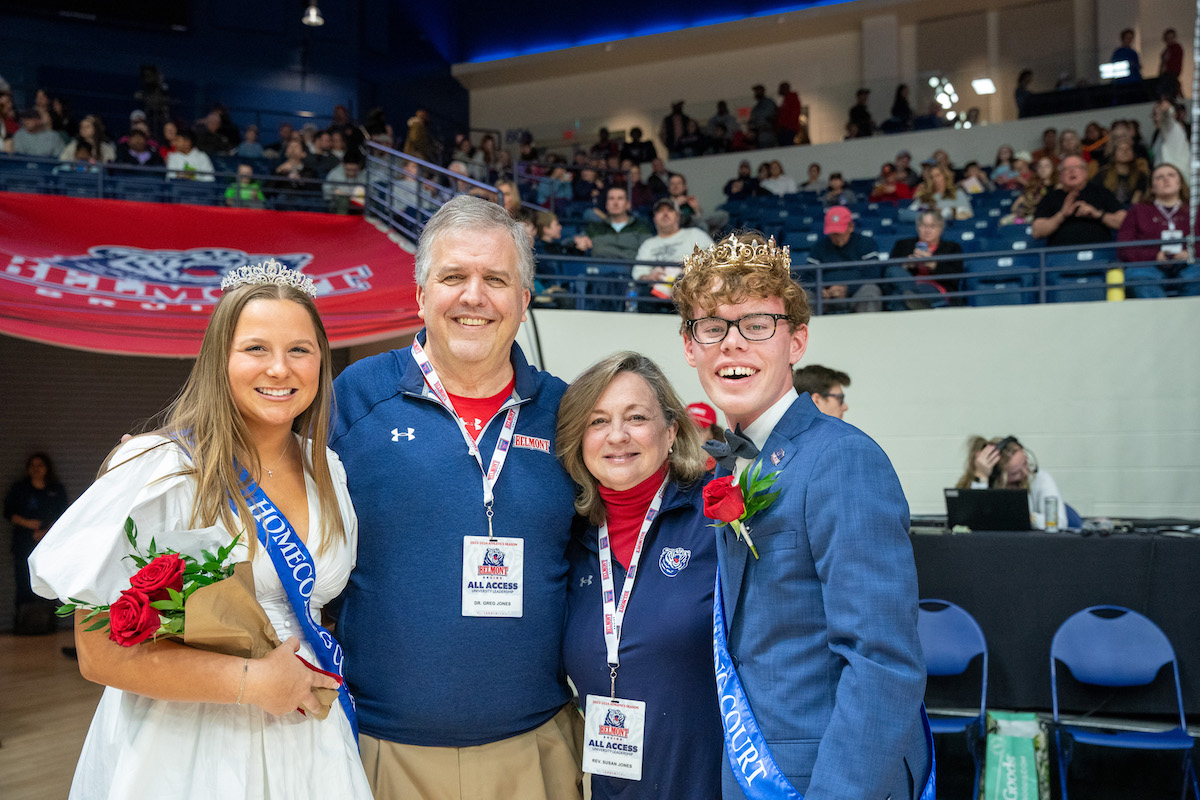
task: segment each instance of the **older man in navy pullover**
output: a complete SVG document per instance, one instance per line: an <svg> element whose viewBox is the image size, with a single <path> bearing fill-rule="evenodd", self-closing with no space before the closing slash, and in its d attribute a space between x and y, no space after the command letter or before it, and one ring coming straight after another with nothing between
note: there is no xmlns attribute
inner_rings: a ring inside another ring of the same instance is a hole
<svg viewBox="0 0 1200 800"><path fill-rule="evenodd" d="M553 456L556 413L565 383L528 365L514 339L528 306L533 279L533 258L525 230L496 204L464 195L450 201L429 221L420 239L416 263L417 300L426 326L412 346L364 359L348 367L335 382L338 403L330 441L345 465L360 527L358 560L345 594L337 631L346 651L346 678L357 701L363 760L376 798L518 798L536 800L581 797L581 722L570 701L560 656L566 593L567 550L575 487Z"/></svg>

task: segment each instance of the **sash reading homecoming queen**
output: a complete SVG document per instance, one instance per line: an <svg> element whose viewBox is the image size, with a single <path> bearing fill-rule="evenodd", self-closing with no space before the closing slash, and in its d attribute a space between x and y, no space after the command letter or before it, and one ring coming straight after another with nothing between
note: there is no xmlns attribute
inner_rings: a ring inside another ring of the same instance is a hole
<svg viewBox="0 0 1200 800"><path fill-rule="evenodd" d="M358 742L358 728L354 701L345 684L343 670L344 656L342 648L329 631L313 621L310 603L316 576L314 561L305 544L296 534L290 523L243 468L240 478L247 487L246 498L249 509L256 522L257 537L274 566L292 609L322 669L340 678L338 696L352 731L354 742ZM236 507L231 498L230 503L236 513Z"/></svg>
<svg viewBox="0 0 1200 800"><path fill-rule="evenodd" d="M745 795L753 800L803 800L803 796L793 787L778 767L758 726L729 654L727 645L720 575L718 568L714 593L713 640L717 688L727 757L733 774ZM935 770L933 741L929 722L922 703L921 717L930 756L929 775L918 800L935 800Z"/></svg>

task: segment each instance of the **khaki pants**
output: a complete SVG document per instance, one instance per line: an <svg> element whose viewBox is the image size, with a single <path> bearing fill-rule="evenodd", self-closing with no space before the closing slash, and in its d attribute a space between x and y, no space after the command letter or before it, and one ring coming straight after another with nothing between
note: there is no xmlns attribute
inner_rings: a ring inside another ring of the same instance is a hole
<svg viewBox="0 0 1200 800"><path fill-rule="evenodd" d="M568 704L550 720L532 731L492 743L469 747L430 747L395 743L362 734L359 738L362 761L376 800L573 800L583 797L581 768L583 731L582 718L576 709Z"/></svg>

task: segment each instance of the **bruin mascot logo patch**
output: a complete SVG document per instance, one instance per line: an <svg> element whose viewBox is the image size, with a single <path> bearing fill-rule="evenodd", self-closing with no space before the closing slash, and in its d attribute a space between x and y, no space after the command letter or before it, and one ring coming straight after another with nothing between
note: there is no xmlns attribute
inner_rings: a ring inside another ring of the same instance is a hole
<svg viewBox="0 0 1200 800"><path fill-rule="evenodd" d="M509 568L504 565L504 554L500 548L492 547L488 547L485 552L482 565L479 568L479 575L498 575L502 576L508 574Z"/></svg>
<svg viewBox="0 0 1200 800"><path fill-rule="evenodd" d="M627 737L629 732L626 726L626 714L617 708L611 708L607 710L605 718L599 729L599 733L603 735L623 737Z"/></svg>
<svg viewBox="0 0 1200 800"><path fill-rule="evenodd" d="M684 569L689 565L691 553L689 549L664 547L660 556L659 565L663 574L668 577L675 577Z"/></svg>

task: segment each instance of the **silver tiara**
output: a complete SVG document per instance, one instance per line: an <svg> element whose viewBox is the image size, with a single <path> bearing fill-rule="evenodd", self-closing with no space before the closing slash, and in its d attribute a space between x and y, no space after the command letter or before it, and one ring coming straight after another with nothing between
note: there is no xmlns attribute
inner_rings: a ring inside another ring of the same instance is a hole
<svg viewBox="0 0 1200 800"><path fill-rule="evenodd" d="M246 265L231 271L222 279L221 290L226 291L249 285L273 285L293 287L315 298L317 293L313 280L299 271L290 268L274 259L269 259L259 264Z"/></svg>

